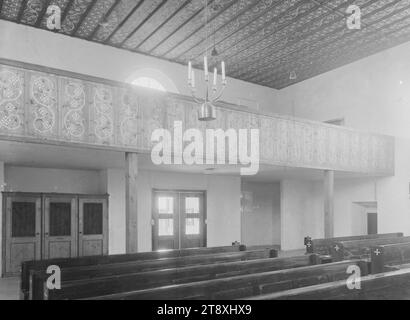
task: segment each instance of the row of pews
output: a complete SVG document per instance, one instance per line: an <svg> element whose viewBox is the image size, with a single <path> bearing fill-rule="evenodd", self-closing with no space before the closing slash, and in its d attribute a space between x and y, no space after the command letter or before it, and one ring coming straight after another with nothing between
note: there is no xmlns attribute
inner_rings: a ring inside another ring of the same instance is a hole
<svg viewBox="0 0 410 320"><path fill-rule="evenodd" d="M199 248L95 257L26 262L22 264L21 283L21 299L48 300L84 299L89 300L155 300L160 299L171 300L194 299L208 300L255 299L269 300L274 299L369 299L381 295L385 298L401 296L406 297L406 284L410 284L410 270L406 266L410 261L410 237L405 237L400 233L378 235L319 239L305 238L306 254L292 257L278 257L278 251L272 246L249 247L242 245L208 248ZM61 289L51 289L47 284L48 275L47 268L52 265L58 266L61 271ZM360 290L350 290L345 283L351 275L346 270L352 266L357 266L362 277Z"/></svg>

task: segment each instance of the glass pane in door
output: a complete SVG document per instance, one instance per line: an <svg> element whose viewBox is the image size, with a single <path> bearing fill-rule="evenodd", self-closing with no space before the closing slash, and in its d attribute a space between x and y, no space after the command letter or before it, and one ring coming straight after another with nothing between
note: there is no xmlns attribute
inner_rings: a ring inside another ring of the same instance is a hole
<svg viewBox="0 0 410 320"><path fill-rule="evenodd" d="M198 218L187 218L186 220L186 224L185 231L186 235L199 235L200 233L200 219Z"/></svg>
<svg viewBox="0 0 410 320"><path fill-rule="evenodd" d="M161 236L172 236L174 235L173 224L173 219L159 219L158 230L158 235Z"/></svg>
<svg viewBox="0 0 410 320"><path fill-rule="evenodd" d="M12 202L12 218L11 220L12 224L11 228L12 232L12 237L35 237L36 229L36 206L34 202Z"/></svg>
<svg viewBox="0 0 410 320"><path fill-rule="evenodd" d="M71 236L71 203L50 203L49 222L49 232L50 236Z"/></svg>
<svg viewBox="0 0 410 320"><path fill-rule="evenodd" d="M161 214L173 214L174 202L174 198L172 197L164 197L160 196L162 197L158 197L158 213Z"/></svg>
<svg viewBox="0 0 410 320"><path fill-rule="evenodd" d="M200 211L199 206L200 206L198 197L186 197L185 200L185 210L187 214L198 214Z"/></svg>
<svg viewBox="0 0 410 320"><path fill-rule="evenodd" d="M103 234L103 203L83 203L83 230L84 235L99 235Z"/></svg>

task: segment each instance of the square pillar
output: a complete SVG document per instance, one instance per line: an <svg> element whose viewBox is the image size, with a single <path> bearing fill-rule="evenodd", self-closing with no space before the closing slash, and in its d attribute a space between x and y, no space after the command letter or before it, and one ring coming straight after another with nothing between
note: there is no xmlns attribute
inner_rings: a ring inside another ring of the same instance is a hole
<svg viewBox="0 0 410 320"><path fill-rule="evenodd" d="M326 170L324 173L324 228L324 232L325 238L330 238L334 237L334 171Z"/></svg>
<svg viewBox="0 0 410 320"><path fill-rule="evenodd" d="M126 153L125 157L126 162L125 173L126 195L126 252L129 253L138 252L138 214L137 191L138 163L138 154L134 153Z"/></svg>

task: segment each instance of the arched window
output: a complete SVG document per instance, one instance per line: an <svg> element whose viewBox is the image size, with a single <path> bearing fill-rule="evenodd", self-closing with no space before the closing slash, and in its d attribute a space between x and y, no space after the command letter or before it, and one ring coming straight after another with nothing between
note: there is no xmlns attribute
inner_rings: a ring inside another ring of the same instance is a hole
<svg viewBox="0 0 410 320"><path fill-rule="evenodd" d="M180 93L174 83L169 77L159 70L152 68L143 68L145 69L140 69L136 71L128 78L128 82L133 84L139 86L147 88L154 89L165 92Z"/></svg>
<svg viewBox="0 0 410 320"><path fill-rule="evenodd" d="M162 84L158 81L152 78L148 77L139 77L132 82L132 84L143 87L157 90L165 92L166 90Z"/></svg>

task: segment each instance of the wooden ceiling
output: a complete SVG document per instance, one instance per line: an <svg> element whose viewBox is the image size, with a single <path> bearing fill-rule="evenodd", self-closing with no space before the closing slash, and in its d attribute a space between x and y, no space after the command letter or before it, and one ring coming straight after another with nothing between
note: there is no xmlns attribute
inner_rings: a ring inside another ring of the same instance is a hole
<svg viewBox="0 0 410 320"><path fill-rule="evenodd" d="M145 54L183 64L190 60L198 67L202 67L202 58L207 47L211 51L215 44L219 56L210 58L210 69L222 59L226 61L228 76L273 88L280 89L410 40L410 0L209 0L208 11L209 23L205 28L204 0L0 0L0 18L46 30L46 10L49 5L58 5L62 12L62 28L58 32L71 36ZM346 9L351 4L359 5L362 15L362 28L358 30L349 30L346 25Z"/></svg>

